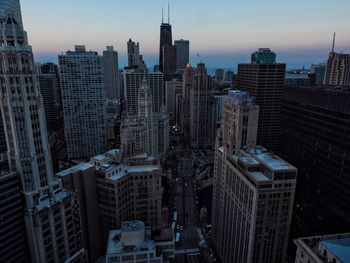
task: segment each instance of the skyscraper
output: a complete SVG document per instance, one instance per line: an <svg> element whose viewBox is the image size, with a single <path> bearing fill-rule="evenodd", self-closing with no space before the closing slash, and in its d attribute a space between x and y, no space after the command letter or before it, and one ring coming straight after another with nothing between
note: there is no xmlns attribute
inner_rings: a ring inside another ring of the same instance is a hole
<svg viewBox="0 0 350 263"><path fill-rule="evenodd" d="M32 50L27 41L26 33L23 28L19 0L1 0L0 5L0 60L0 104L3 123L6 130L6 137L8 148L10 169L18 172L25 201L25 221L32 262L60 262L73 258L77 260L82 259L86 256L82 245L79 208L79 204L76 193L63 189L60 181L54 179L45 121L42 96L41 95L33 57Z"/></svg>
<svg viewBox="0 0 350 263"><path fill-rule="evenodd" d="M286 257L289 230L291 219L296 181L296 168L259 146L255 147L258 123L259 109L247 92L231 91L227 97L220 129L218 133L215 147L213 203L212 214L214 241L217 251L222 262L238 263L243 262L251 263L266 262L283 262Z"/></svg>
<svg viewBox="0 0 350 263"><path fill-rule="evenodd" d="M181 39L180 40L176 40L175 39L174 44L176 48L176 69L181 75L189 62L189 40L185 40Z"/></svg>
<svg viewBox="0 0 350 263"><path fill-rule="evenodd" d="M119 68L118 57L118 53L114 50L113 46L107 46L106 50L104 52L103 50L104 68L105 83L106 89L106 98L113 100L119 99L121 98L120 91Z"/></svg>
<svg viewBox="0 0 350 263"><path fill-rule="evenodd" d="M128 63L128 69L134 69L139 71L137 72L141 72L146 73L147 71L147 67L143 59L143 57L144 56L140 55L140 46L138 42L136 43L129 39L129 41L127 43Z"/></svg>
<svg viewBox="0 0 350 263"><path fill-rule="evenodd" d="M284 85L286 64L282 64L272 63L268 64L261 62L262 63L242 64L238 64L237 89L249 91L250 94L255 97L257 106L258 104L260 108L258 135L257 140L258 144L272 151L276 151L278 147L280 132L280 112L281 108L282 92Z"/></svg>
<svg viewBox="0 0 350 263"><path fill-rule="evenodd" d="M159 112L161 105L163 105L164 96L163 87L163 74L160 72L150 73L146 73L140 72L136 70L124 70L123 74L124 76L124 93L126 101L128 114L138 114L139 94L139 90L141 86L143 80L145 77L149 86L150 86L152 97L153 112Z"/></svg>
<svg viewBox="0 0 350 263"><path fill-rule="evenodd" d="M342 86L350 86L350 54L346 54L338 53L335 52L335 33L334 33L332 49L329 55L329 57L327 63L324 82L325 85Z"/></svg>
<svg viewBox="0 0 350 263"><path fill-rule="evenodd" d="M184 135L185 141L189 143L190 137L190 93L194 80L195 71L190 64L188 64L183 74L183 82L182 95L180 98L180 113L179 124Z"/></svg>
<svg viewBox="0 0 350 263"><path fill-rule="evenodd" d="M172 28L170 24L170 20L169 13L170 15L169 5L168 7L168 23L164 23L164 19L162 17L162 22L160 28L160 38L159 57L159 68L161 72L164 72L164 46L172 46Z"/></svg>
<svg viewBox="0 0 350 263"><path fill-rule="evenodd" d="M175 46L171 45L164 45L163 48L163 69L164 79L165 81L169 81L172 80L175 74L176 70L176 55L177 51Z"/></svg>
<svg viewBox="0 0 350 263"><path fill-rule="evenodd" d="M59 90L59 82L56 74L49 73L45 74L41 73L39 76L40 91L42 95L43 99L45 114L47 129L49 133L56 132L58 128L58 120L60 108L57 99L56 91Z"/></svg>
<svg viewBox="0 0 350 263"><path fill-rule="evenodd" d="M139 91L139 103L138 108L139 106L138 114L141 119L145 122L146 129L145 144L145 152L151 155L156 156L158 151L157 146L158 141L156 131L157 133L156 123L154 123L153 111L152 106L152 96L151 91L146 79L145 78L142 80L142 84Z"/></svg>
<svg viewBox="0 0 350 263"><path fill-rule="evenodd" d="M258 51L254 52L251 56L251 63L258 64L272 64L276 63L276 53L272 52L269 48L259 48Z"/></svg>
<svg viewBox="0 0 350 263"><path fill-rule="evenodd" d="M29 253L24 217L24 206L21 194L20 184L18 174L15 172L4 172L0 170L0 242L0 262L29 262L30 255Z"/></svg>
<svg viewBox="0 0 350 263"><path fill-rule="evenodd" d="M167 110L168 111L171 124L175 124L176 106L176 98L178 94L182 94L182 88L183 84L182 81L176 80L172 81L165 82L165 103Z"/></svg>
<svg viewBox="0 0 350 263"><path fill-rule="evenodd" d="M323 234L343 233L349 231L350 219L350 194L348 190L350 167L350 87L341 88L328 86L322 87L288 87L284 89L281 116L281 128L282 132L280 150L282 157L297 166L299 171L296 199L298 206L295 210L295 228L297 235L310 236L316 233Z"/></svg>
<svg viewBox="0 0 350 263"><path fill-rule="evenodd" d="M317 63L319 64L315 64L311 65L310 72L310 74L314 74L314 81L315 79L314 85L321 86L319 85L323 85L325 77L326 67L327 66L326 63Z"/></svg>
<svg viewBox="0 0 350 263"><path fill-rule="evenodd" d="M192 85L190 89L190 129L191 147L194 149L204 149L211 146L210 139L207 134L210 134L210 126L208 125L209 117L209 92L210 86L209 79L206 68L204 63L197 64L197 67L193 79Z"/></svg>
<svg viewBox="0 0 350 263"><path fill-rule="evenodd" d="M103 68L103 57L92 51L87 52L84 46L75 46L75 51L69 51L64 55L59 56L61 83L65 130L67 144L68 158L72 159L76 158L83 159L105 151L107 146L106 117L106 96L104 75Z"/></svg>

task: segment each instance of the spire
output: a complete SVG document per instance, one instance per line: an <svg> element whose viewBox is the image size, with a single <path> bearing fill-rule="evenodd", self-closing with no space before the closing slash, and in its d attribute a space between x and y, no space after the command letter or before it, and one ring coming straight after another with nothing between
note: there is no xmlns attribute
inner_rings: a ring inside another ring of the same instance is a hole
<svg viewBox="0 0 350 263"><path fill-rule="evenodd" d="M170 24L170 5L168 0L168 24Z"/></svg>
<svg viewBox="0 0 350 263"><path fill-rule="evenodd" d="M162 24L164 23L164 10L163 9L164 9L162 5Z"/></svg>
<svg viewBox="0 0 350 263"><path fill-rule="evenodd" d="M334 53L335 47L335 42L336 34L334 31L333 40L332 49L332 53Z"/></svg>

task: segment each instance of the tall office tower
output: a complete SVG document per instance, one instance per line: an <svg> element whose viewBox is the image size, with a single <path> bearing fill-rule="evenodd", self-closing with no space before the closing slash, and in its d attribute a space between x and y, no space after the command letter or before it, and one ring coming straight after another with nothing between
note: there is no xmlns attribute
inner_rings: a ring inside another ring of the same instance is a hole
<svg viewBox="0 0 350 263"><path fill-rule="evenodd" d="M350 165L350 90L347 86L342 88L326 86L321 88L311 87L289 87L284 89L281 117L281 124L282 132L280 150L281 156L298 167L299 175L296 199L299 208L294 211L295 229L298 235L308 236L316 233L323 234L341 233L349 231L350 219L350 193L347 186L349 182Z"/></svg>
<svg viewBox="0 0 350 263"><path fill-rule="evenodd" d="M185 40L181 39L180 40L176 40L175 39L174 44L176 48L176 70L181 74L183 74L184 70L185 70L187 65L189 62L189 40Z"/></svg>
<svg viewBox="0 0 350 263"><path fill-rule="evenodd" d="M170 10L168 5L168 23L164 23L164 19L162 17L162 22L160 28L160 38L159 57L159 70L162 72L164 72L164 50L164 46L172 46L172 29L170 23Z"/></svg>
<svg viewBox="0 0 350 263"><path fill-rule="evenodd" d="M138 42L136 43L129 39L129 40L127 43L128 63L128 69L136 69L140 71L145 73L147 72L147 68L142 56L141 54L140 56L140 46Z"/></svg>
<svg viewBox="0 0 350 263"><path fill-rule="evenodd" d="M0 262L29 262L30 254L29 255L24 216L24 206L22 199L19 178L17 172L5 172L0 170L0 245Z"/></svg>
<svg viewBox="0 0 350 263"><path fill-rule="evenodd" d="M114 49L113 46L107 46L106 50L104 52L103 50L104 68L105 83L106 93L106 98L112 100L118 100L121 98L120 91L119 69L118 54Z"/></svg>
<svg viewBox="0 0 350 263"><path fill-rule="evenodd" d="M215 78L217 82L223 81L224 79L224 72L225 74L224 70L219 68L220 69L216 69L215 74Z"/></svg>
<svg viewBox="0 0 350 263"><path fill-rule="evenodd" d="M163 98L164 94L163 89L163 75L161 72L149 73L142 73L135 70L124 70L124 93L126 101L127 110L128 114L134 115L138 115L139 94L139 90L142 84L142 81L145 77L149 85L151 90L152 98L153 112L159 112L161 105L163 105Z"/></svg>
<svg viewBox="0 0 350 263"><path fill-rule="evenodd" d="M318 63L320 64L315 64L311 65L310 72L310 74L314 74L314 81L315 79L314 85L318 86L323 85L325 76L326 68L327 64L325 63Z"/></svg>
<svg viewBox="0 0 350 263"><path fill-rule="evenodd" d="M103 65L103 57L92 51L87 52L84 46L75 46L75 51L67 51L65 55L60 55L59 60L64 117L65 133L67 143L68 159L84 159L106 150L107 145L106 122L106 99Z"/></svg>
<svg viewBox="0 0 350 263"><path fill-rule="evenodd" d="M169 143L170 145L169 138L170 129L169 126L169 115L165 106L163 105L159 113L156 113L155 120L153 121L157 121L157 133L158 131L157 138L157 142L158 144L157 151L159 159L163 159L164 156L165 158L166 152L169 148Z"/></svg>
<svg viewBox="0 0 350 263"><path fill-rule="evenodd" d="M93 164L85 163L80 164L60 172L55 175L58 178L62 180L64 188L78 192L82 227L83 241L84 245L87 249L89 262L96 262L103 254L101 242L100 230L98 212L96 178L95 167Z"/></svg>
<svg viewBox="0 0 350 263"><path fill-rule="evenodd" d="M167 111L169 115L170 122L171 124L175 124L176 106L176 98L178 94L182 94L182 85L183 85L182 81L176 80L172 81L169 81L165 82L165 103Z"/></svg>
<svg viewBox="0 0 350 263"><path fill-rule="evenodd" d="M209 118L209 79L206 68L204 63L197 64L197 67L193 79L192 85L190 89L190 131L191 147L194 149L204 149L210 146L210 138L208 138L208 134L210 134L210 128L208 124Z"/></svg>
<svg viewBox="0 0 350 263"><path fill-rule="evenodd" d="M61 97L59 72L58 65L57 65L53 63L45 63L40 66L40 73L38 74L50 74L55 75L57 86L56 85L52 88L54 88L53 94L54 92L54 97L55 105L59 108L57 109L62 110L62 102Z"/></svg>
<svg viewBox="0 0 350 263"><path fill-rule="evenodd" d="M184 135L185 141L189 143L190 137L190 94L191 88L194 82L194 79L195 71L190 64L188 64L184 72L183 77L183 84L182 95L180 99L180 119L179 123L182 131Z"/></svg>
<svg viewBox="0 0 350 263"><path fill-rule="evenodd" d="M95 165L96 169L98 200L98 209L101 226L101 232L103 241L106 246L108 238L109 231L113 229L117 229L121 226L121 222L127 220L143 220L147 226L158 226L161 219L162 195L161 179L162 173L161 167L155 164L155 160L146 155L141 155L128 159L128 164L122 162L122 153L118 150L112 150L108 152L91 158L91 164Z"/></svg>
<svg viewBox="0 0 350 263"><path fill-rule="evenodd" d="M329 262L340 263L344 263L349 262L350 254L350 233L343 234L338 234L323 236L315 236L295 239L294 242L297 247L297 253L295 263L325 263Z"/></svg>
<svg viewBox="0 0 350 263"><path fill-rule="evenodd" d="M258 123L259 109L246 92L232 91L227 98L221 125L216 141L214 171L214 180L212 218L214 239L219 256L223 262L284 262L286 254L289 230L291 219L296 181L296 168L259 146L255 147Z"/></svg>
<svg viewBox="0 0 350 263"><path fill-rule="evenodd" d="M164 45L163 48L163 69L164 79L165 81L169 81L172 80L176 72L176 47L172 45Z"/></svg>
<svg viewBox="0 0 350 263"><path fill-rule="evenodd" d="M259 145L261 145L271 151L276 151L278 147L280 132L280 115L282 95L282 91L284 86L286 64L273 64L254 63L250 64L238 64L237 89L249 91L250 94L255 97L256 101L260 108L259 124L257 141Z"/></svg>
<svg viewBox="0 0 350 263"><path fill-rule="evenodd" d="M9 165L11 170L17 171L25 201L25 221L32 262L59 262L74 258L83 260L86 251L82 248L79 207L79 203L76 193L63 189L60 181L54 179L53 174L42 99L41 95L32 52L27 40L26 33L23 28L20 5L19 0L1 0L0 5L0 31L0 104L8 148Z"/></svg>
<svg viewBox="0 0 350 263"><path fill-rule="evenodd" d="M39 81L40 91L42 95L43 99L44 107L46 122L47 130L49 134L57 131L58 127L59 110L59 104L56 98L56 91L59 90L59 83L56 74L45 74L41 73L39 76Z"/></svg>
<svg viewBox="0 0 350 263"><path fill-rule="evenodd" d="M146 128L145 139L145 145L144 152L150 154L148 155L156 156L158 152L157 146L158 142L156 133L157 131L156 123L154 123L154 119L152 105L152 96L151 91L146 79L144 78L141 85L139 92L139 103L138 108L139 106L138 114L139 118L143 120L145 124Z"/></svg>
<svg viewBox="0 0 350 263"><path fill-rule="evenodd" d="M276 63L276 53L272 52L269 48L259 48L258 51L254 52L251 56L251 63L256 64L272 64Z"/></svg>

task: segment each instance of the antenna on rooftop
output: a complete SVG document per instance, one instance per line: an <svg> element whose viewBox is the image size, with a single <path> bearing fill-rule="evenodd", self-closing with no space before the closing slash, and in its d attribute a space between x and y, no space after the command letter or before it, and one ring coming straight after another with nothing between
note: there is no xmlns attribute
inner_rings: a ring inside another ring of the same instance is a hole
<svg viewBox="0 0 350 263"><path fill-rule="evenodd" d="M168 0L168 24L170 24L170 5Z"/></svg>
<svg viewBox="0 0 350 263"><path fill-rule="evenodd" d="M163 5L162 8L162 23L164 23L164 14Z"/></svg>
<svg viewBox="0 0 350 263"><path fill-rule="evenodd" d="M335 42L336 34L334 31L333 40L332 49L332 53L334 53L335 47Z"/></svg>

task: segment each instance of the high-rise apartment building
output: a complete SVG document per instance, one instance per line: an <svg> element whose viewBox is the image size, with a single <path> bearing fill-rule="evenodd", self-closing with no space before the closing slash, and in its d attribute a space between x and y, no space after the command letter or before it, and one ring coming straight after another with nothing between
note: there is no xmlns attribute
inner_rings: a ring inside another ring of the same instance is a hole
<svg viewBox="0 0 350 263"><path fill-rule="evenodd" d="M163 48L163 68L164 80L167 81L172 80L176 72L176 55L177 49L176 51L176 46L170 45L164 45Z"/></svg>
<svg viewBox="0 0 350 263"><path fill-rule="evenodd" d="M168 9L168 23L164 23L164 21L163 19L160 28L160 38L159 57L159 70L162 72L164 72L164 46L172 46L172 28L170 24L169 11L169 6Z"/></svg>
<svg viewBox="0 0 350 263"><path fill-rule="evenodd" d="M119 71L118 52L114 51L114 50L113 46L107 46L106 50L104 52L103 50L104 70L105 82L106 94L106 98L112 100L118 100L121 98L120 89Z"/></svg>
<svg viewBox="0 0 350 263"><path fill-rule="evenodd" d="M283 262L286 256L289 230L293 206L294 193L296 184L296 168L259 146L255 146L258 127L259 108L247 92L237 91L231 91L227 97L220 128L218 132L215 149L212 219L215 245L222 262L248 262Z"/></svg>
<svg viewBox="0 0 350 263"><path fill-rule="evenodd" d="M24 217L24 206L21 194L20 184L18 174L15 172L5 172L0 170L0 243L0 262L29 262L30 255L29 253Z"/></svg>
<svg viewBox="0 0 350 263"><path fill-rule="evenodd" d="M124 70L123 76L124 78L124 93L126 101L127 110L128 114L135 115L139 114L138 113L139 95L139 91L142 84L144 77L147 81L147 82L150 87L152 96L153 112L159 112L160 108L163 104L164 99L163 84L163 75L161 72L147 73L141 73L136 70Z"/></svg>
<svg viewBox="0 0 350 263"><path fill-rule="evenodd" d="M65 55L60 55L59 59L61 83L62 96L64 117L65 133L67 144L68 159L84 159L106 150L107 144L106 119L106 98L105 81L103 67L103 57L92 51L87 52L85 46L75 46L75 51L67 51Z"/></svg>
<svg viewBox="0 0 350 263"><path fill-rule="evenodd" d="M258 51L254 52L251 56L251 63L256 64L272 64L276 63L276 53L272 52L269 48L259 48Z"/></svg>
<svg viewBox="0 0 350 263"><path fill-rule="evenodd" d="M255 97L256 103L260 108L259 125L257 143L271 151L276 151L278 147L280 132L280 117L282 94L285 78L285 72L286 64L279 64L254 63L250 64L238 64L237 89L249 91L250 94Z"/></svg>
<svg viewBox="0 0 350 263"><path fill-rule="evenodd" d="M193 79L192 85L190 89L190 99L189 97L190 105L190 133L191 147L194 149L204 149L211 146L210 140L207 135L210 134L210 126L208 125L209 117L209 92L210 88L209 77L206 71L205 64L201 63L197 65L197 67Z"/></svg>
<svg viewBox="0 0 350 263"><path fill-rule="evenodd" d="M294 229L298 235L310 236L316 233L323 234L343 233L349 231L350 219L350 194L348 190L350 169L350 87L341 87L323 86L325 87L289 87L284 89L281 118L281 128L282 132L280 150L281 156L299 168L298 185L296 195L296 202L299 206L294 211L296 223Z"/></svg>
<svg viewBox="0 0 350 263"><path fill-rule="evenodd" d="M106 153L91 158L90 164L95 164L97 181L98 207L103 242L106 244L108 239L109 230L120 228L122 221L129 220L143 220L147 226L157 226L160 222L161 218L162 196L161 178L162 174L161 166L155 165L156 160L146 155L136 156L129 159L128 162L122 163L122 152L118 150L112 150Z"/></svg>
<svg viewBox="0 0 350 263"><path fill-rule="evenodd" d="M159 159L161 159L165 156L170 144L169 136L170 130L169 115L167 111L165 106L163 105L161 108L160 112L155 114L155 119L153 120L157 122L157 133L158 131L157 138L157 143L158 143L157 147L157 151Z"/></svg>
<svg viewBox="0 0 350 263"><path fill-rule="evenodd" d="M189 40L185 40L181 39L180 40L176 40L175 39L174 44L176 48L176 69L181 75L185 69L187 65L190 61L189 60L189 54L190 44Z"/></svg>
<svg viewBox="0 0 350 263"><path fill-rule="evenodd" d="M17 172L20 179L21 190L25 200L25 208L24 212L27 235L32 262L55 262L68 261L74 258L76 262L86 260L86 255L82 245L81 227L79 209L79 202L76 193L63 189L60 182L54 178L45 121L45 117L42 98L31 48L27 40L27 35L23 28L20 5L19 0L2 0L0 4L0 20L7 23L0 23L0 105L3 123L6 130L6 136L10 169Z"/></svg>

